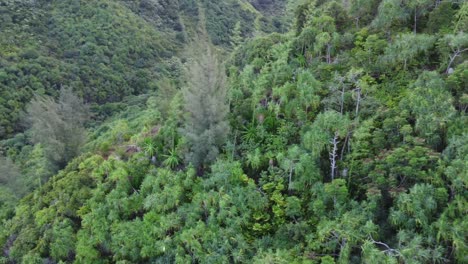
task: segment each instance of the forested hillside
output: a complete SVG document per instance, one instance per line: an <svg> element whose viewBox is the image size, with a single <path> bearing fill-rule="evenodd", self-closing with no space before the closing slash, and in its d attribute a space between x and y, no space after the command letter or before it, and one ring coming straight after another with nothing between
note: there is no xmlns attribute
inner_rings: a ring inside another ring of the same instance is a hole
<svg viewBox="0 0 468 264"><path fill-rule="evenodd" d="M61 86L69 86L88 103L97 103L101 105L110 102L116 102L129 95L134 95L156 90L158 80L165 76L177 79L178 55L196 28L199 8L206 8L206 27L215 44L230 46L230 34L238 22L241 26L240 37L252 36L254 30L269 32L277 30L260 12L247 2L235 0L216 2L187 0L173 1L165 0L153 1L149 0L133 1L81 1L77 0L57 1L34 1L4 0L0 5L0 29L2 33L0 37L0 91L1 95L0 138L8 137L22 130L18 122L25 103L29 101L34 93L56 96ZM278 28L282 24L277 22Z"/></svg>
<svg viewBox="0 0 468 264"><path fill-rule="evenodd" d="M396 0L304 1L272 0L178 0L94 0L30 1L6 0L0 3L0 249L0 263L468 263L468 135L466 114L468 106L468 5L465 1Z"/></svg>

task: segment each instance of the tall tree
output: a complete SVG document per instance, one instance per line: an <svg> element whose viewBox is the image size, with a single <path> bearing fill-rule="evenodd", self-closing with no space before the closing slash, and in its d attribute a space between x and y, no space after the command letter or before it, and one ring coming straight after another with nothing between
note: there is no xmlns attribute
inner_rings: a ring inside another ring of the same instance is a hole
<svg viewBox="0 0 468 264"><path fill-rule="evenodd" d="M212 46L206 42L198 41L194 46L195 56L188 64L186 73L187 83L183 90L185 104L185 108L187 112L184 129L182 131L188 141L190 150L187 156L187 161L200 168L215 160L219 152L219 148L225 141L229 130L229 126L226 119L229 109L226 100L227 91L226 78L224 67L219 60Z"/></svg>
<svg viewBox="0 0 468 264"><path fill-rule="evenodd" d="M360 28L360 24L365 24L371 19L373 14L376 11L373 9L377 9L378 1L374 0L350 0L349 5L349 13L350 17L354 19L356 27L356 28ZM360 22L365 22L363 23Z"/></svg>
<svg viewBox="0 0 468 264"><path fill-rule="evenodd" d="M36 95L27 107L26 113L27 115L26 119L30 125L29 133L31 141L35 144L41 143L46 153L47 158L57 166L62 167L72 158L76 156L85 140L86 136L84 125L90 116L88 107L74 94L70 88L62 88L57 103L52 97Z"/></svg>
<svg viewBox="0 0 468 264"><path fill-rule="evenodd" d="M402 34L397 36L393 43L388 46L385 51L384 60L389 63L393 66L399 63L403 63L403 69L406 70L409 63L415 59L420 54L427 51L434 45L435 41L435 37L430 35L424 34Z"/></svg>
<svg viewBox="0 0 468 264"><path fill-rule="evenodd" d="M415 35L417 32L417 28L418 18L421 16L425 15L434 4L434 1L428 0L413 0L407 2L408 7L412 9L413 15L413 31Z"/></svg>
<svg viewBox="0 0 468 264"><path fill-rule="evenodd" d="M319 114L314 122L312 128L304 134L303 143L306 148L312 151L312 156L319 157L323 149L327 148L329 156L330 166L330 178L332 182L337 174L338 164L338 157L339 145L343 139L347 136L349 132L350 122L349 117L333 110L330 110Z"/></svg>
<svg viewBox="0 0 468 264"><path fill-rule="evenodd" d="M402 0L383 0L379 5L378 9L378 13L372 22L372 26L380 29L384 29L387 34L391 32L393 27L400 26L405 24L410 15L409 10L402 5Z"/></svg>
<svg viewBox="0 0 468 264"><path fill-rule="evenodd" d="M400 107L405 110L407 110L415 117L416 121L415 128L419 135L425 139L434 147L440 146L446 134L447 125L456 112L452 104L453 98L449 92L445 89L446 85L444 81L438 73L434 72L423 72L413 86L414 87L400 103Z"/></svg>
<svg viewBox="0 0 468 264"><path fill-rule="evenodd" d="M443 37L439 42L439 49L443 60L448 58L447 66L445 72L449 73L453 71L452 66L458 57L462 57L464 52L468 51L468 34L462 32L457 33L459 34L448 34Z"/></svg>

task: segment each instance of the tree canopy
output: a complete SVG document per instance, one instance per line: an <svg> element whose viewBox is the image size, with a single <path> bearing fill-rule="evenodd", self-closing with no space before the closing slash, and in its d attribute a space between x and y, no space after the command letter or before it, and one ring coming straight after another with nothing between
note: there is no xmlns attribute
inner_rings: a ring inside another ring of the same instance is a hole
<svg viewBox="0 0 468 264"><path fill-rule="evenodd" d="M466 26L468 22L468 4L462 1L380 0L325 1L321 0L206 0L30 1L8 0L0 4L0 249L0 263L417 263L467 263L468 133L467 129L468 85Z"/></svg>

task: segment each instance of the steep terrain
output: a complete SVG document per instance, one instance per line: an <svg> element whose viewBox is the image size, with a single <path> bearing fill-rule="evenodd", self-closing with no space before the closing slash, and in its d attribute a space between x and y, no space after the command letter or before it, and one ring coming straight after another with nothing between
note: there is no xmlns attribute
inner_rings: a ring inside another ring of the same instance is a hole
<svg viewBox="0 0 468 264"><path fill-rule="evenodd" d="M29 1L7 0L0 3L0 29L2 33L0 37L0 110L0 138L11 137L14 133L22 130L19 121L21 112L34 93L45 94L56 96L61 86L69 86L87 102L102 105L106 103L119 101L126 96L140 94L158 89L157 81L163 77L179 78L174 70L178 65L178 58L185 45L194 34L198 24L199 8L203 8L206 18L206 27L215 44L230 46L230 36L237 22L242 23L242 37L252 36L254 29L260 32L274 30L267 21L256 29L254 23L263 16L247 2L236 0L215 2L182 0L178 1L161 0L155 1L146 0L138 1L88 1L71 0L63 1ZM268 4L260 6L268 8Z"/></svg>
<svg viewBox="0 0 468 264"><path fill-rule="evenodd" d="M35 143L37 126L2 142L6 157L0 159L1 262L11 263L468 263L467 220L468 138L466 111L468 107L468 34L468 3L455 1L420 1L378 0L337 2L333 1L140 1L38 1L29 3L12 1L0 6L9 34L0 36L3 54L0 76L6 78L1 91L18 100L5 99L0 103L17 110L5 110L5 136L14 134L17 115L26 104L29 116L34 105L54 105L50 110L67 129L67 114L84 106L65 107L78 100L60 85L68 85L87 102L93 102L94 118L87 124L88 138L79 156L46 182L50 158L51 142ZM24 182L33 188L17 203L15 195ZM31 91L58 96L58 100L31 95ZM24 73L34 62L40 65L29 74ZM31 19L50 22L28 24ZM183 52L190 42L191 52ZM14 91L11 87L29 87ZM219 58L218 53L231 55Z"/></svg>

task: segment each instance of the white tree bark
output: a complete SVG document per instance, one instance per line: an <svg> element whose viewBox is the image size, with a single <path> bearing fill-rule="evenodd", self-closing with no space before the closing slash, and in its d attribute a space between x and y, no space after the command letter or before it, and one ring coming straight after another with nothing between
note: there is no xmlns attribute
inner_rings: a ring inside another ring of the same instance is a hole
<svg viewBox="0 0 468 264"><path fill-rule="evenodd" d="M448 74L451 67L451 66L457 57L461 55L460 54L466 51L468 51L468 48L466 48L462 50L460 49L456 49L458 50L454 51L453 55L449 55L450 59L450 60L447 67L446 72Z"/></svg>
<svg viewBox="0 0 468 264"><path fill-rule="evenodd" d="M357 88L356 90L357 94L357 96L356 106L355 115L357 119L359 112L359 108L361 100L361 88Z"/></svg>
<svg viewBox="0 0 468 264"><path fill-rule="evenodd" d="M337 154L339 141L338 140L338 134L336 131L333 140L329 143L333 144L333 146L332 150L329 154L330 158L331 174L331 180L333 181L336 173L337 165Z"/></svg>

